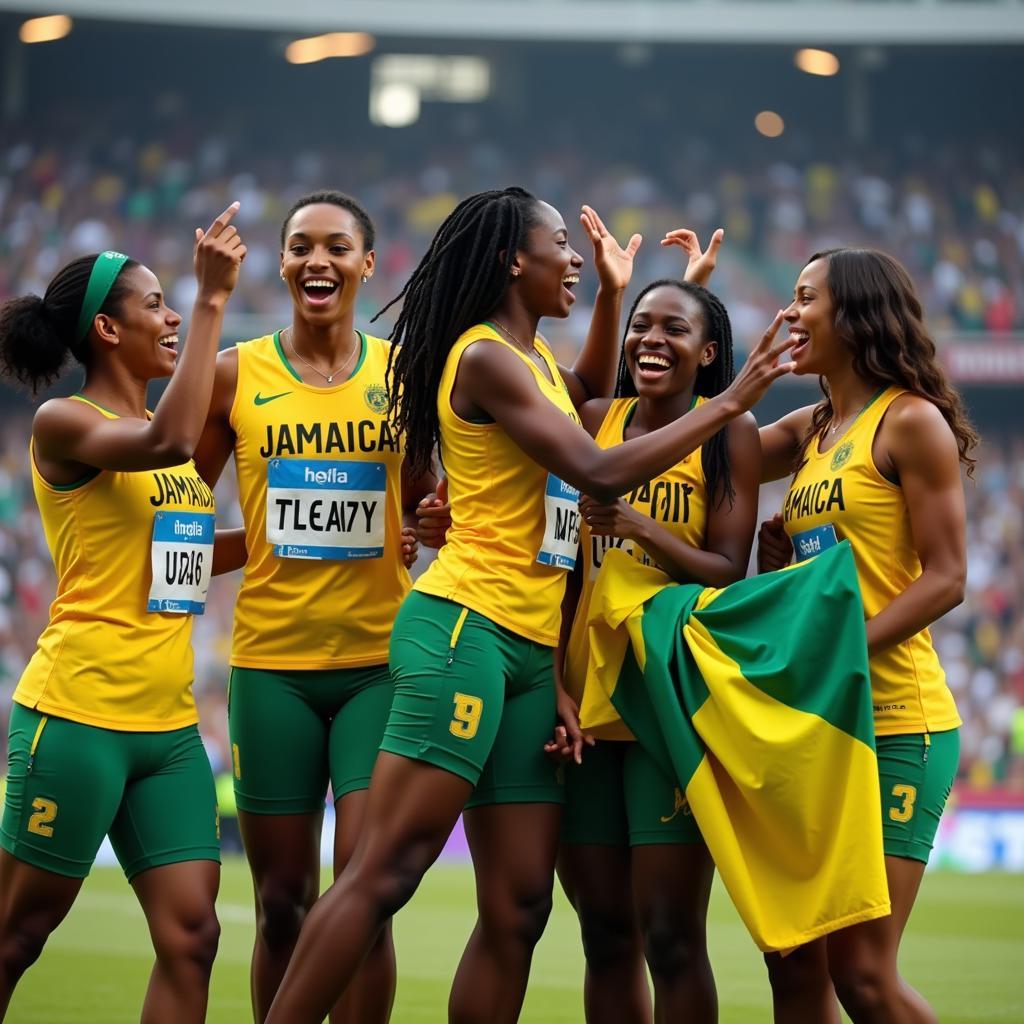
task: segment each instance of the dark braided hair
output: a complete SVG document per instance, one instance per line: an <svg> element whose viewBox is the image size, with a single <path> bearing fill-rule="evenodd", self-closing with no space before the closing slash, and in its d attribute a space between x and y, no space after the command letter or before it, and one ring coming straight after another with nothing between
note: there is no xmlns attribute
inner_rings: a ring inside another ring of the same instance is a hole
<svg viewBox="0 0 1024 1024"><path fill-rule="evenodd" d="M629 332L637 308L642 299L655 289L671 286L692 297L701 306L704 322L704 341L716 340L718 344L716 356L710 364L699 366L695 376L693 394L709 398L718 395L732 382L734 375L733 345L731 323L726 308L718 297L700 285L673 279L660 279L643 288L634 301L627 317L619 363L615 397L636 397L638 392L626 364L624 341ZM726 428L722 428L701 446L701 459L709 501L716 509L727 498L731 509L736 494L732 486Z"/></svg>
<svg viewBox="0 0 1024 1024"><path fill-rule="evenodd" d="M27 295L9 299L0 306L0 372L35 394L55 381L62 373L71 357L85 365L89 354L88 338L78 339L78 320L92 270L99 254L90 254L73 260L58 272L48 286L43 297ZM139 265L130 259L124 263L99 312L114 316L131 288L124 273Z"/></svg>
<svg viewBox="0 0 1024 1024"><path fill-rule="evenodd" d="M960 462L967 467L968 476L973 476L975 461L971 453L980 440L968 417L958 392L950 386L937 356L936 347L924 323L922 307L909 274L899 261L884 252L870 249L838 248L814 253L806 265L822 259L827 260L827 283L833 304L834 327L837 338L850 354L856 375L886 387L896 385L933 403L947 422L956 440ZM809 445L817 438L819 445L834 414L826 380L822 377L819 382L824 398L814 407L811 422L800 446L793 472L803 465Z"/></svg>
<svg viewBox="0 0 1024 1024"><path fill-rule="evenodd" d="M363 235L364 251L368 252L374 248L375 240L375 229L371 218L363 206L351 196L336 190L321 190L305 195L296 200L287 213L282 223L280 240L281 248L284 248L290 221L298 211L310 205L319 204L333 205L346 210L354 217Z"/></svg>
<svg viewBox="0 0 1024 1024"><path fill-rule="evenodd" d="M390 400L389 410L397 432L405 437L406 458L414 474L428 471L439 434L437 396L446 357L461 333L490 316L505 295L516 250L524 248L527 233L536 221L536 197L520 187L476 193L459 203L438 229L426 253L398 296L375 316L375 320L398 301L405 300L390 336L392 343L386 377Z"/></svg>

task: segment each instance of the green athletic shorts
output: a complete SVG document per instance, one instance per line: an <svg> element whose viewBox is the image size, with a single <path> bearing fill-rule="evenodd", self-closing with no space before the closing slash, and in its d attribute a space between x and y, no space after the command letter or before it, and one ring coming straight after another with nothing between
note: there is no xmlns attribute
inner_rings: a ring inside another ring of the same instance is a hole
<svg viewBox="0 0 1024 1024"><path fill-rule="evenodd" d="M230 675L228 713L237 809L256 814L307 814L323 809L329 779L335 802L350 792L367 789L391 702L392 686L387 665L347 669L276 671L233 667Z"/></svg>
<svg viewBox="0 0 1024 1024"><path fill-rule="evenodd" d="M599 741L592 747L584 747L582 765L570 764L566 770L566 804L561 836L562 843L625 846L670 844L679 845L702 843L702 836L683 793L674 780L669 778L638 742Z"/></svg>
<svg viewBox="0 0 1024 1024"><path fill-rule="evenodd" d="M105 835L109 834L116 855L129 880L147 869L196 859L220 862L219 829L214 782L208 760L196 725L167 732L124 732L101 728L43 714L15 703L10 716L7 792L0 832L0 845L13 856L43 870L74 878L87 877Z"/></svg>
<svg viewBox="0 0 1024 1024"><path fill-rule="evenodd" d="M884 851L885 855L914 859L927 863L942 814L957 772L960 744L959 728L938 733L885 736L875 737L881 789Z"/></svg>
<svg viewBox="0 0 1024 1024"><path fill-rule="evenodd" d="M438 766L471 782L475 788L466 807L500 803L563 802L563 789L556 767L542 750L552 734L556 716L552 648L523 638L474 611L447 600L413 591L406 597L395 620L389 658L396 692L380 749Z"/></svg>

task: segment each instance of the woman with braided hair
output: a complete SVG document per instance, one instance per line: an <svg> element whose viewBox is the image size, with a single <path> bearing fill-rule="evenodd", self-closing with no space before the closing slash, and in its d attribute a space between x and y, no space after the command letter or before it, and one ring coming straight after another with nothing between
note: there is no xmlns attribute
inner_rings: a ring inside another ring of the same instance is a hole
<svg viewBox="0 0 1024 1024"><path fill-rule="evenodd" d="M664 1020L716 1021L718 1004L706 944L706 921L714 864L679 788L639 743L621 735L570 744L563 726L548 749L569 762L558 874L580 920L587 966L583 996L587 1023ZM721 588L744 577L756 523L760 449L754 417L745 412L667 470L608 503L582 498L581 560L569 584L563 609L564 690L559 686L560 719L576 721L584 696L588 649L587 623L592 593L607 550L618 546L677 581ZM582 423L602 448L611 448L677 421L725 390L733 379L732 333L728 314L718 297L696 284L662 279L642 289L628 315L615 398L591 400L580 409ZM654 1017L644 966L645 953L656 991Z"/></svg>
<svg viewBox="0 0 1024 1024"><path fill-rule="evenodd" d="M577 409L588 398L612 392L617 332L606 330L627 281L638 238L620 251L591 210L583 208L603 286L591 335L572 369L558 367L536 329L541 316L567 317L583 261L571 247L559 212L520 188L509 188L468 197L446 219L406 287L393 338L399 343L391 368L393 399L401 394L396 416L412 466L425 465L438 441L447 476L452 525L438 559L420 579L398 613L389 654L396 695L371 782L363 832L349 865L309 915L267 1022L317 1023L351 979L383 923L409 899L463 811L477 878L479 919L456 976L448 1013L451 1021L501 1024L519 1019L533 950L549 914L563 798L554 766L543 753L556 717L554 659L566 573L576 563L580 491L607 502L665 471L754 404L789 365L776 363L790 343L772 344L782 314L760 340L743 370L727 389L680 420L611 448L602 449L580 424Z"/></svg>

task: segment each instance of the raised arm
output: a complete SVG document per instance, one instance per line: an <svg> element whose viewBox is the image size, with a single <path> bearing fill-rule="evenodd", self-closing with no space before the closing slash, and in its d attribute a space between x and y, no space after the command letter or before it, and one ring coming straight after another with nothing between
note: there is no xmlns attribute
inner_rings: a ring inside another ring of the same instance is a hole
<svg viewBox="0 0 1024 1024"><path fill-rule="evenodd" d="M229 348L217 356L214 378L213 393L206 422L200 440L193 457L198 472L212 489L218 481L227 462L234 450L236 438L230 423L230 415L236 394L238 374L238 348Z"/></svg>
<svg viewBox="0 0 1024 1024"><path fill-rule="evenodd" d="M74 463L103 470L138 471L176 465L192 457L199 440L209 408L213 385L213 366L226 304L235 285L246 250L230 221L239 207L235 202L215 220L206 232L196 228L194 264L199 288L183 353L170 382L151 419L143 420L128 418L108 419L84 403L57 398L42 405L35 416L33 435L39 458L58 463ZM107 318L98 314L94 325L101 337L117 338ZM163 302L162 295L153 300Z"/></svg>
<svg viewBox="0 0 1024 1024"><path fill-rule="evenodd" d="M773 381L791 371L791 363L778 364L778 357L796 342L791 339L773 342L782 318L780 313L759 341L729 388L673 423L644 436L602 450L582 427L566 420L565 415L539 393L531 373L522 360L504 346L481 340L468 347L463 355L456 387L474 407L483 411L503 427L512 439L536 462L599 501L609 501L666 470L758 401Z"/></svg>

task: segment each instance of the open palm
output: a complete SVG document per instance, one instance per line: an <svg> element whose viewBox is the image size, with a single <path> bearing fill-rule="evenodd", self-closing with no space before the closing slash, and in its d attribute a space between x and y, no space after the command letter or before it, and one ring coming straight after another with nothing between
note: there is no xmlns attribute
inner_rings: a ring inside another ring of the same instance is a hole
<svg viewBox="0 0 1024 1024"><path fill-rule="evenodd" d="M624 250L609 232L598 214L591 207L583 205L580 220L594 247L594 259L601 287L611 289L624 290L629 283L632 275L635 255L639 248L642 240L641 234L634 234Z"/></svg>

